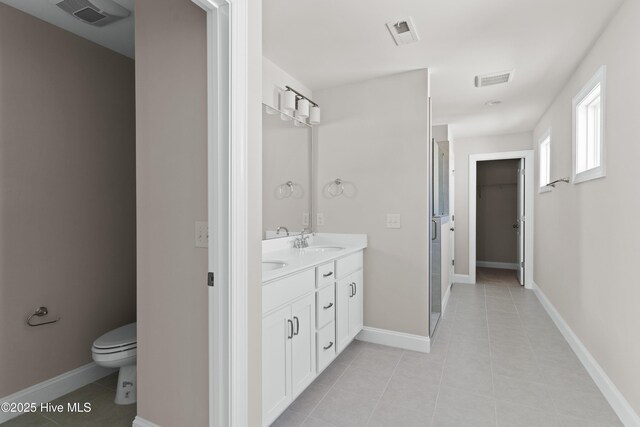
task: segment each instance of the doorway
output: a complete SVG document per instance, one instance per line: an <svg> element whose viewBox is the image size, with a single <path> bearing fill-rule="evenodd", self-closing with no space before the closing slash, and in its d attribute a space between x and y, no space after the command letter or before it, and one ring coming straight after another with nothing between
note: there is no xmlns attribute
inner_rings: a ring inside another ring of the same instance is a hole
<svg viewBox="0 0 640 427"><path fill-rule="evenodd" d="M528 288L532 286L533 272L533 151L529 151L480 154L470 156L469 187L469 270L472 283L478 283L478 279L483 280L488 273L493 281L496 275L505 280L515 277L520 284ZM478 275L477 268L493 270L481 270Z"/></svg>
<svg viewBox="0 0 640 427"><path fill-rule="evenodd" d="M477 162L477 177L476 204L477 208L476 225L476 278L478 283L488 280L512 281L515 277L522 286L523 276L524 252L521 245L524 241L524 233L520 232L521 209L524 205L524 193L520 174L522 159L507 159Z"/></svg>

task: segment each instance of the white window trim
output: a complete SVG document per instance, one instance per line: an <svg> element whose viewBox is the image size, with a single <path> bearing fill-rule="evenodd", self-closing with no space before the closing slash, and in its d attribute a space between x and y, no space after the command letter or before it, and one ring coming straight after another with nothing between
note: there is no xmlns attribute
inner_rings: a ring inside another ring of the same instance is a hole
<svg viewBox="0 0 640 427"><path fill-rule="evenodd" d="M541 160L541 146L543 142L547 139L549 139L549 149L551 152L551 128L549 128L541 135L538 141L538 172L540 172L540 168L539 168ZM540 177L538 177L538 194L549 192L553 189L549 185L544 186L540 186ZM549 156L549 170L551 170L551 153Z"/></svg>
<svg viewBox="0 0 640 427"><path fill-rule="evenodd" d="M605 167L606 163L605 149L606 143L605 139L606 119L606 66L602 66L589 81L573 99L572 106L572 183L576 184L607 176ZM600 84L601 114L600 139L600 166L576 174L577 145L576 124L576 108L593 89L598 84Z"/></svg>

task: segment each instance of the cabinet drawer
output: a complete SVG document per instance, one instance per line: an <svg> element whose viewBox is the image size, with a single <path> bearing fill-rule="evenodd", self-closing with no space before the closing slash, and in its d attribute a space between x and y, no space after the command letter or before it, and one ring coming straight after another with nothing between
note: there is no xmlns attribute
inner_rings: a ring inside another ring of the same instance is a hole
<svg viewBox="0 0 640 427"><path fill-rule="evenodd" d="M335 314L335 285L333 284L318 291L317 296L317 327L321 328L330 322L334 320Z"/></svg>
<svg viewBox="0 0 640 427"><path fill-rule="evenodd" d="M339 278L343 278L356 271L362 269L363 263L363 252L361 251L343 258L336 261L336 276Z"/></svg>
<svg viewBox="0 0 640 427"><path fill-rule="evenodd" d="M263 286L262 299L262 312L264 314L280 306L296 299L306 294L315 290L315 284L314 269L311 269L297 274L274 282Z"/></svg>
<svg viewBox="0 0 640 427"><path fill-rule="evenodd" d="M323 328L317 333L317 349L318 353L317 360L317 372L320 373L326 366L332 362L336 355L335 332L335 323L332 322Z"/></svg>
<svg viewBox="0 0 640 427"><path fill-rule="evenodd" d="M316 282L318 289L326 285L335 281L335 264L333 261L320 266L316 267L317 275Z"/></svg>

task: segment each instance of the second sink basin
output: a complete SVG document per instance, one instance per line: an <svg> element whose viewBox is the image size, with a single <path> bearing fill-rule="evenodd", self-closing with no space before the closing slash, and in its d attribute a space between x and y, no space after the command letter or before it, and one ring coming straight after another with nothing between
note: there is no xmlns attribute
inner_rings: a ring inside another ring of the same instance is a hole
<svg viewBox="0 0 640 427"><path fill-rule="evenodd" d="M262 264L262 270L263 274L265 272L272 271L286 267L288 264L284 262L280 261L263 261Z"/></svg>
<svg viewBox="0 0 640 427"><path fill-rule="evenodd" d="M344 247L332 246L311 246L303 249L305 250L303 251L312 252L333 252L340 251L345 249Z"/></svg>

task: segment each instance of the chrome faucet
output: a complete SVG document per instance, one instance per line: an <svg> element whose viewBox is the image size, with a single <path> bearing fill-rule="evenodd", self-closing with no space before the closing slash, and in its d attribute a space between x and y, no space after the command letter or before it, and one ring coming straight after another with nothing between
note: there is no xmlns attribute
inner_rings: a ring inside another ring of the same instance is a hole
<svg viewBox="0 0 640 427"><path fill-rule="evenodd" d="M281 230L284 230L286 233L287 238L289 235L289 231L287 227L283 226L278 226L276 230L276 235L279 235Z"/></svg>
<svg viewBox="0 0 640 427"><path fill-rule="evenodd" d="M298 249L307 248L309 245L308 241L310 232L311 231L305 228L306 229L303 229L298 237L296 237L293 243L293 247Z"/></svg>

